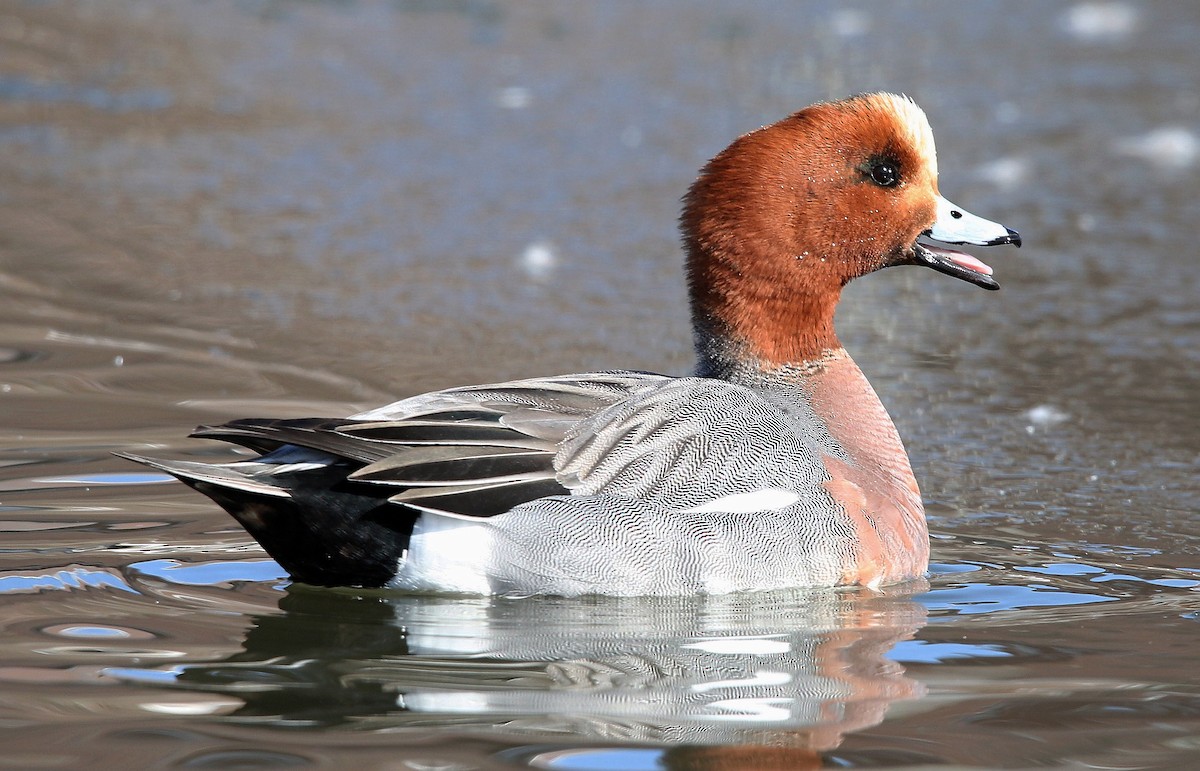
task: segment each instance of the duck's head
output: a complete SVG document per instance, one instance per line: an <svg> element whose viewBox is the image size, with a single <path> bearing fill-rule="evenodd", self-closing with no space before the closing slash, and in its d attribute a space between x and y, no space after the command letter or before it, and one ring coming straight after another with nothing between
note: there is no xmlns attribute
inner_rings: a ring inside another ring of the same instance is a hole
<svg viewBox="0 0 1200 771"><path fill-rule="evenodd" d="M1018 232L971 214L940 196L934 138L925 114L910 98L886 93L874 93L811 106L779 122L740 137L707 164L685 198L681 226L688 255L688 275L698 335L725 339L768 366L810 360L838 346L832 327L833 313L842 288L850 280L882 268L900 265L923 265L988 289L998 289L990 267L973 256L930 243L1021 246Z"/></svg>

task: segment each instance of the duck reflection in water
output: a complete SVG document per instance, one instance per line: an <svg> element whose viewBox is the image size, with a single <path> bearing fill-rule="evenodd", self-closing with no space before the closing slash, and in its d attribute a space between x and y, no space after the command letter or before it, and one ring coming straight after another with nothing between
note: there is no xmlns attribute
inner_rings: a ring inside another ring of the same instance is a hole
<svg viewBox="0 0 1200 771"><path fill-rule="evenodd" d="M858 589L792 591L718 596L646 598L553 598L437 597L290 588L277 612L260 615L245 640L243 651L221 662L187 666L176 679L179 686L226 693L243 703L230 717L253 722L398 731L413 729L426 739L430 730L574 743L612 742L662 745L665 767L722 768L735 759L743 768L804 767L840 744L845 734L880 724L892 702L920 697L924 688L886 655L898 642L912 638L925 622L925 608L907 594L924 587L908 585L886 595Z"/></svg>

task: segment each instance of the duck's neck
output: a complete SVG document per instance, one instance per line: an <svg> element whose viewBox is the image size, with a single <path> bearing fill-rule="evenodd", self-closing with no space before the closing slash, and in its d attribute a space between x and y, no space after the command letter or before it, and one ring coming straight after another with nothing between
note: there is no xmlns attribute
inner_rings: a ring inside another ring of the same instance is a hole
<svg viewBox="0 0 1200 771"><path fill-rule="evenodd" d="M773 387L789 389L801 387L813 377L821 373L832 363L849 358L849 354L841 348L826 351L819 357L797 362L787 363L779 366L763 365L761 361L736 355L724 355L723 351L713 355L711 348L699 354L694 375L700 377L715 378L751 387L769 388Z"/></svg>
<svg viewBox="0 0 1200 771"><path fill-rule="evenodd" d="M834 331L834 315L840 291L816 293L795 292L795 287L764 284L749 286L741 282L708 284L693 288L692 316L698 375L735 381L786 380L811 374L831 359L846 355Z"/></svg>

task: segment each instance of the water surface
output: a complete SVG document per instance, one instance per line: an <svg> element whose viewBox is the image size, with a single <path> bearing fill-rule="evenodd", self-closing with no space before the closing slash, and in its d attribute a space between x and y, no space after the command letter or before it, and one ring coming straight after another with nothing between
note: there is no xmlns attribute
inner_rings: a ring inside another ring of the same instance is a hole
<svg viewBox="0 0 1200 771"><path fill-rule="evenodd" d="M394 769L1193 768L1200 757L1200 679L1195 648L1200 621L1200 279L1194 267L1200 157L1200 10L1177 3L894 3L618 3L134 1L10 2L0 6L0 569L2 765L21 769L353 767ZM339 415L435 387L596 368L686 372L691 354L675 221L679 198L700 165L735 136L816 100L876 89L909 92L925 107L938 134L942 192L974 212L1022 230L1026 248L988 254L1004 290L990 294L919 268L891 270L851 286L838 319L841 337L874 382L907 442L930 514L935 561L927 581L877 594L856 590L660 600L423 598L297 587L214 505L179 485L110 456L113 449L180 458L230 459L230 448L183 438L192 425L250 415Z"/></svg>

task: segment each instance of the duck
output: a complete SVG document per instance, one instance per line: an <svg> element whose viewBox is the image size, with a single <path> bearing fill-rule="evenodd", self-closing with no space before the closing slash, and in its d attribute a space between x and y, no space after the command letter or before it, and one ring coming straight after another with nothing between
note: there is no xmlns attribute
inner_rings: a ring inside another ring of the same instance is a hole
<svg viewBox="0 0 1200 771"><path fill-rule="evenodd" d="M235 518L296 583L477 595L687 595L860 585L872 590L921 578L928 570L929 538L921 494L900 436L877 394L835 335L834 313L847 282L888 267L919 265L988 290L999 289L990 265L950 245L1022 245L1018 232L968 212L940 195L934 136L925 112L908 96L880 92L821 102L739 137L704 166L684 197L680 224L696 357L695 371L685 377L619 369L451 388L407 398L345 418L244 419L198 428L190 435L239 445L251 454L223 464L122 455L173 476L212 499Z"/></svg>

